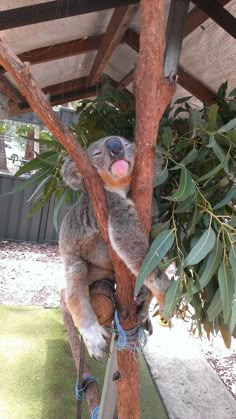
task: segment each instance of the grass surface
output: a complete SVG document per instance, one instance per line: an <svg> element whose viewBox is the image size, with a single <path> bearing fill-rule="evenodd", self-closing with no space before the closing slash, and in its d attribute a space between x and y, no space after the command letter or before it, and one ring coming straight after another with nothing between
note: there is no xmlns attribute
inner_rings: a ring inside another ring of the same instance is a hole
<svg viewBox="0 0 236 419"><path fill-rule="evenodd" d="M33 307L0 306L0 404L0 419L74 419L76 415L76 401L74 395L74 388L76 377L75 369L66 333L60 311L55 309L45 309ZM143 359L140 361L140 376L141 418L156 419L167 419L166 415ZM89 360L93 374L99 378L99 382L102 388L105 365L97 362ZM83 419L89 418L85 402L83 402Z"/></svg>

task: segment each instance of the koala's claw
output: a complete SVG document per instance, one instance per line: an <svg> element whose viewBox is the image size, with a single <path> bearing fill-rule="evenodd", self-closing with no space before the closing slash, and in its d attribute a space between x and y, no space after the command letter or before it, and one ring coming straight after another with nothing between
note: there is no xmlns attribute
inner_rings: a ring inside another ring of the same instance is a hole
<svg viewBox="0 0 236 419"><path fill-rule="evenodd" d="M97 360L99 360L103 358L104 352L106 352L106 342L105 338L109 336L109 333L97 323L96 325L96 323L86 328L80 328L80 332L83 338L85 344L88 351L89 355Z"/></svg>

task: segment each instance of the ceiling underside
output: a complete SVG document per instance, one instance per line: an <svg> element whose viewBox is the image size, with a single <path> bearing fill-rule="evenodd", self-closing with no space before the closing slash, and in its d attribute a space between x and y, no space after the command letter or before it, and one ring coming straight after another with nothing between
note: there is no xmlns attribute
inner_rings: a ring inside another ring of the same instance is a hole
<svg viewBox="0 0 236 419"><path fill-rule="evenodd" d="M70 0L40 0L12 0L6 1L0 0L0 27L4 28L0 33L0 37L23 61L31 63L31 71L38 84L50 97L52 105L65 103L69 101L95 95L99 90L99 81L103 73L107 74L118 88L127 89L132 92L132 82L138 59L140 23L139 3L134 1L94 0L77 2ZM209 102L221 83L228 80L228 91L232 90L236 85L236 44L235 39L236 23L236 0L227 1L219 0L197 0L190 4L184 31L184 36L178 70L178 86L175 98L192 95L197 105L199 100ZM30 111L28 106L11 77L0 68L0 105L5 116ZM215 4L229 12L225 15L219 11L218 15L209 17L200 7L204 4ZM171 0L165 0L165 22L167 22ZM105 9L111 5L118 6L112 9ZM88 3L90 8L88 14Z"/></svg>

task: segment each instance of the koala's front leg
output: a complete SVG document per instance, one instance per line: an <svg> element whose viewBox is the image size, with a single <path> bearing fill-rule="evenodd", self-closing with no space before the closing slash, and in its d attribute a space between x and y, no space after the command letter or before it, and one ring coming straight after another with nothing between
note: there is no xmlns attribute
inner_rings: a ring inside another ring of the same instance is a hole
<svg viewBox="0 0 236 419"><path fill-rule="evenodd" d="M109 209L109 217L108 224L109 238L112 246L119 256L134 275L137 276L144 260L149 250L149 244L138 216L134 203L130 200L116 193L107 192L107 201ZM166 274L157 269L147 277L144 283L147 287L157 299L161 310L163 308L165 297L165 293L170 284Z"/></svg>
<svg viewBox="0 0 236 419"><path fill-rule="evenodd" d="M97 359L102 358L104 349L106 348L106 341L104 337L107 337L107 333L99 324L90 304L89 288L87 279L88 273L87 263L79 258L69 255L65 258L66 288L65 296L67 306L72 316L74 323L82 336L90 356L94 357Z"/></svg>

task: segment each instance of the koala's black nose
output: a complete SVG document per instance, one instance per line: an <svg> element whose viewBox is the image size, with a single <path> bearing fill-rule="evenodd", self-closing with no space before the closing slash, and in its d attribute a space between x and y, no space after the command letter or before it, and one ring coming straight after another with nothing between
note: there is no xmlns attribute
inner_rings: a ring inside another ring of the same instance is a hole
<svg viewBox="0 0 236 419"><path fill-rule="evenodd" d="M106 146L109 151L111 157L119 159L124 157L124 150L123 146L121 142L118 138L110 138L110 139L106 141Z"/></svg>

